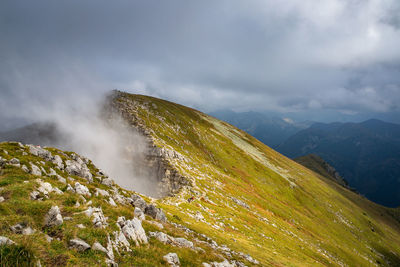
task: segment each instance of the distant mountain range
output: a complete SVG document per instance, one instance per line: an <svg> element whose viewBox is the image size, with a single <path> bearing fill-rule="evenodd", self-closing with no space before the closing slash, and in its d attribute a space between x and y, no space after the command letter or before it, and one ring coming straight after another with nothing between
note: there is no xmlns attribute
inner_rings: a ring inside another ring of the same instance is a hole
<svg viewBox="0 0 400 267"><path fill-rule="evenodd" d="M221 110L209 114L227 122L245 131L255 137L262 142L270 147L274 148L283 142L288 138L299 131L307 128L314 123L310 121L300 122L294 122L287 118L281 118L277 116L271 116L257 112L243 112L239 113L228 110Z"/></svg>
<svg viewBox="0 0 400 267"><path fill-rule="evenodd" d="M39 123L35 123L31 124L11 130L0 132L0 141L17 141L29 144L35 144L45 146L53 145L59 142L64 138L66 138L65 134L60 131L57 127L55 123L49 122L41 122Z"/></svg>
<svg viewBox="0 0 400 267"><path fill-rule="evenodd" d="M312 153L320 156L335 168L348 181L349 185L370 199L380 204L392 207L400 206L400 125L385 122L378 120L373 119L360 123L315 123L310 127L296 133L275 149L287 156L294 158L306 155Z"/></svg>

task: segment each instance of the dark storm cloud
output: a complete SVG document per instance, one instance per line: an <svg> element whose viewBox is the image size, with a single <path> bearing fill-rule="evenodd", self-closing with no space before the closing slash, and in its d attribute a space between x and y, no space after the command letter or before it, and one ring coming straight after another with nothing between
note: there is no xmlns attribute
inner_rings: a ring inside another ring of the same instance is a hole
<svg viewBox="0 0 400 267"><path fill-rule="evenodd" d="M66 100L80 103L83 99L114 88L162 97L206 110L224 108L290 111L331 109L340 112L385 112L398 111L400 103L400 52L399 11L397 0L380 1L376 0L360 1L353 0L243 1L226 0L214 1L107 1L103 0L89 1L9 1L5 0L0 3L0 71L1 113L32 114L29 103L46 107Z"/></svg>

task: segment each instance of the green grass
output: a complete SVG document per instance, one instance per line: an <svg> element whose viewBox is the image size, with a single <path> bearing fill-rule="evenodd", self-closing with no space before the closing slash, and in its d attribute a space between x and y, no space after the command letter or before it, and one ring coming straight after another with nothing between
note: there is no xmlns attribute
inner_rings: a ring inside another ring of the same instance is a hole
<svg viewBox="0 0 400 267"><path fill-rule="evenodd" d="M171 159L172 165L192 181L194 190L211 200L215 205L198 199L188 204L185 200L194 195L190 190L184 189L177 196L158 201L169 214L169 218L198 232L209 235L219 243L228 245L232 249L250 254L264 265L284 265L293 266L316 265L339 265L362 266L374 264L391 265L400 264L400 245L399 223L394 218L397 213L375 204L290 160L238 129L187 107L151 97L121 93L114 101L125 117L132 118L146 129L150 129L156 145L176 150L187 159L191 168L187 168L185 163ZM230 197L241 199L251 206L250 211L234 204ZM193 217L197 212L201 212L207 222L198 222ZM260 217L266 218L268 223L261 221ZM222 223L219 229L213 227ZM272 238L266 240L262 235Z"/></svg>

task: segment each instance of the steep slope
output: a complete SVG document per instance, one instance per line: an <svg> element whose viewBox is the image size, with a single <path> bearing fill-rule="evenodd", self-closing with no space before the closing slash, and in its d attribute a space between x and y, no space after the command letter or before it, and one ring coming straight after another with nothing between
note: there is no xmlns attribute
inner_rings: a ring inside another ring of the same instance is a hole
<svg viewBox="0 0 400 267"><path fill-rule="evenodd" d="M51 148L45 148L13 142L0 143L0 266L118 266L166 266L168 261L165 255L176 253L182 266L199 266L203 263L222 262L225 255L210 244L211 240L199 235L180 225L168 222L163 211L157 208L154 200L119 187L89 160L74 153Z"/></svg>
<svg viewBox="0 0 400 267"><path fill-rule="evenodd" d="M325 161L320 157L314 154L310 154L308 155L296 158L293 160L300 164L321 175L324 177L329 178L343 186L347 186L347 183L334 168Z"/></svg>
<svg viewBox="0 0 400 267"><path fill-rule="evenodd" d="M263 265L289 265L294 266L315 265L364 266L381 264L386 265L400 264L399 225L386 209L367 200L327 179L321 180L311 171L283 156L242 131L228 124L189 108L156 98L117 92L111 97L111 109L118 112L130 123L141 130L156 147L169 151L167 159L171 167L179 172L184 180L189 181L187 185L179 185L180 190L173 196L157 200L167 213L168 218L198 232L212 237L216 242L227 246L226 251L228 258L232 250L249 254Z"/></svg>
<svg viewBox="0 0 400 267"><path fill-rule="evenodd" d="M255 137L262 142L270 147L274 147L284 142L285 140L299 131L308 127L312 124L308 122L302 123L290 123L281 118L274 116L268 116L264 114L256 112L235 112L227 110L224 110L218 111L209 114L219 119L227 122L233 125Z"/></svg>
<svg viewBox="0 0 400 267"><path fill-rule="evenodd" d="M340 174L349 182L349 185L370 199L381 204L392 207L400 206L400 125L388 123L377 120L369 120L362 123L337 123L325 124L319 123L299 132L290 138L276 149L283 154L293 158L312 153L320 156L337 169Z"/></svg>

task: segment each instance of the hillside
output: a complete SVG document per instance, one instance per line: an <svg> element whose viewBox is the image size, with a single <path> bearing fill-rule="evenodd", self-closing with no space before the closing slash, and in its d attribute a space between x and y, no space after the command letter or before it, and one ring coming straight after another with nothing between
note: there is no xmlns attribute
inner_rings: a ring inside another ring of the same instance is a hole
<svg viewBox="0 0 400 267"><path fill-rule="evenodd" d="M182 266L323 266L395 266L400 264L400 224L395 218L396 211L379 206L283 156L244 132L228 124L190 108L155 98L118 92L113 92L103 114L119 114L131 125L140 131L148 140L148 164L158 170L160 191L163 197L157 199L141 196L147 203L140 202L137 193L113 185L99 169L88 160L73 153L48 148L53 155L50 161L31 154L30 147L12 143L1 143L0 156L4 159L0 176L1 195L5 200L0 203L1 235L11 239L31 254L40 259L42 265L54 265L60 262L74 266L104 264L112 259L107 255L113 252L115 262L122 266L162 266L167 264L162 255L172 252L176 253ZM31 191L39 191L41 184L30 162L45 169L38 177L58 189L46 196L38 195L43 200L30 200ZM56 226L46 226L44 219L51 207L59 206L64 222ZM57 169L53 162L55 155L59 155L62 164L67 165L67 161L80 162L82 171L74 173L82 176L70 175L65 167ZM32 235L15 234L9 227L21 222L36 230ZM92 247L83 252L69 248L77 237ZM88 188L90 194L83 199L79 196L76 181ZM89 206L101 209L104 215L88 216L84 212ZM138 208L144 210L147 216L139 225L140 210L135 212ZM96 240L107 249L103 252L94 249ZM101 228L94 227L94 222L104 222L103 217L109 217ZM108 191L109 197L96 194L98 189ZM137 246L133 237L124 246L124 237L136 236ZM45 233L54 239L50 242L46 241ZM22 169L22 165L27 165L29 174ZM51 168L55 170L56 175L51 175ZM86 228L76 227L82 223ZM212 262L223 262L225 257L224 265ZM13 158L19 159L19 166ZM120 216L131 222L126 223Z"/></svg>
<svg viewBox="0 0 400 267"><path fill-rule="evenodd" d="M291 137L277 148L277 150L287 156L294 158L312 153L320 156L336 169L348 182L350 186L354 188L359 192L375 202L391 207L400 207L400 125L388 123L377 120L369 120L361 123L334 123L328 124L318 123L313 125L309 128L301 131Z"/></svg>

